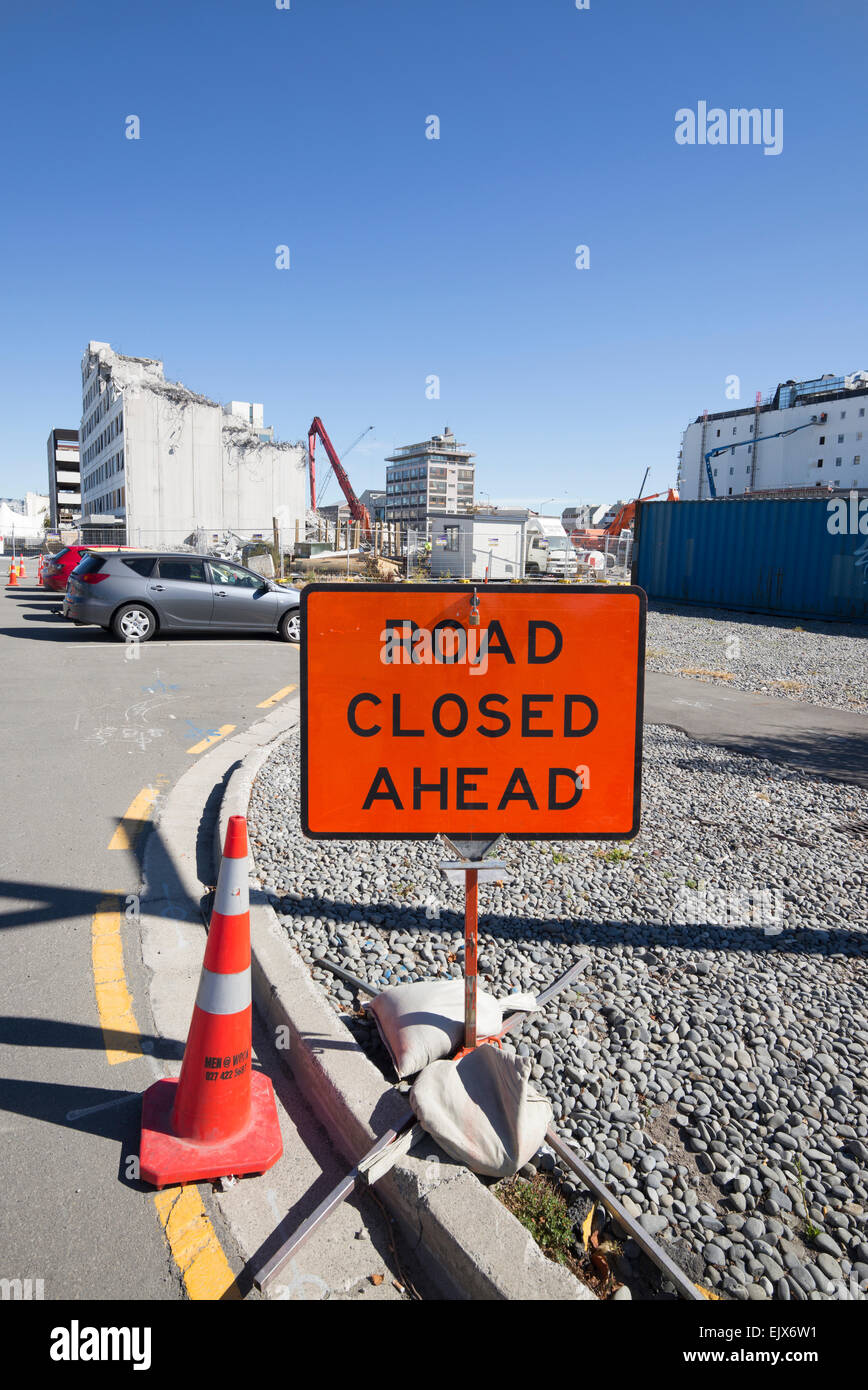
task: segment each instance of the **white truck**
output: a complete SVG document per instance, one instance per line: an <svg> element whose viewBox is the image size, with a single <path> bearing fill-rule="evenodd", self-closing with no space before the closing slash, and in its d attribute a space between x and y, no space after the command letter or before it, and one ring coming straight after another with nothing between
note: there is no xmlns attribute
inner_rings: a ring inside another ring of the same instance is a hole
<svg viewBox="0 0 868 1390"><path fill-rule="evenodd" d="M575 578L578 574L578 562L575 550L559 518L530 516L525 525L525 574L530 577L545 575L554 578Z"/></svg>

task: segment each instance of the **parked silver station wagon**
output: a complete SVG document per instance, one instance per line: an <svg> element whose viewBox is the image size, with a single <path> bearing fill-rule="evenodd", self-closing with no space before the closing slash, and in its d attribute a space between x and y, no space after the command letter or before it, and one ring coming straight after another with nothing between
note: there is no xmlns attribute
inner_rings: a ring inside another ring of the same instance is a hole
<svg viewBox="0 0 868 1390"><path fill-rule="evenodd" d="M99 625L122 641L147 641L159 631L212 631L272 634L292 643L300 640L300 597L297 589L281 586L239 565L207 556L184 553L163 553L128 551L88 553L70 574L62 611L73 623Z"/></svg>

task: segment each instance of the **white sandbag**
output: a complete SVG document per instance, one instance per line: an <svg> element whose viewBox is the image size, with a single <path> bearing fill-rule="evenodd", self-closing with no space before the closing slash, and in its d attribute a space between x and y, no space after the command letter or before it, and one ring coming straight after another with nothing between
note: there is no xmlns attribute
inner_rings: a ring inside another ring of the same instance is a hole
<svg viewBox="0 0 868 1390"><path fill-rule="evenodd" d="M430 1064L414 1083L408 1098L420 1124L450 1156L465 1164L475 1173L495 1177L513 1176L537 1152L552 1121L552 1107L529 1085L531 1058L511 1057L495 1046L482 1045L457 1062L444 1059Z"/></svg>
<svg viewBox="0 0 868 1390"><path fill-rule="evenodd" d="M413 982L386 989L364 1005L373 1015L384 1044L389 1052L399 1078L412 1076L434 1061L447 1056L459 1048L464 1040L464 979ZM514 994L499 1001L482 989L477 989L477 1036L483 1038L499 1031L504 1014L519 1010L536 1010L536 999L534 995Z"/></svg>

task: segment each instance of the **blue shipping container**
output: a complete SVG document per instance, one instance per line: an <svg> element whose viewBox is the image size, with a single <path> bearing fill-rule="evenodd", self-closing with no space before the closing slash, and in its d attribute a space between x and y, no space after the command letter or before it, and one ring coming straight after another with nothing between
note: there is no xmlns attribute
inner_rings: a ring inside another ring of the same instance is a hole
<svg viewBox="0 0 868 1390"><path fill-rule="evenodd" d="M856 494L832 499L738 499L714 501L646 502L638 508L633 579L653 599L799 617L853 621L868 620L868 498L863 497L861 518Z"/></svg>

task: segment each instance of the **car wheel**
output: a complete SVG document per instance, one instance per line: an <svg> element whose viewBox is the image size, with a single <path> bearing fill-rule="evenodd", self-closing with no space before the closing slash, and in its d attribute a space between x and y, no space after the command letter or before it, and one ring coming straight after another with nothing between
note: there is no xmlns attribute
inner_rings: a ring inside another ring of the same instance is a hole
<svg viewBox="0 0 868 1390"><path fill-rule="evenodd" d="M283 615L280 621L278 630L281 639L288 642L299 643L301 635L300 622L300 608L293 608Z"/></svg>
<svg viewBox="0 0 868 1390"><path fill-rule="evenodd" d="M135 641L144 642L150 639L156 630L156 621L152 612L144 606L136 603L129 603L122 606L115 614L112 620L112 632L119 641Z"/></svg>

